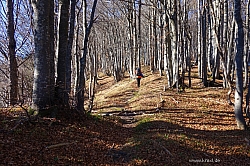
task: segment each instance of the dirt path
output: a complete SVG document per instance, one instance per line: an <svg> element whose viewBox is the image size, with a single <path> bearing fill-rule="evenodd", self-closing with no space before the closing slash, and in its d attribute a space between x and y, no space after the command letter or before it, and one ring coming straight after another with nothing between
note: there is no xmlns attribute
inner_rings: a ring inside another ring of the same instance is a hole
<svg viewBox="0 0 250 166"><path fill-rule="evenodd" d="M84 120L77 114L70 114L71 111L67 112L67 119L59 119L51 124L49 119L38 123L34 126L28 123L21 124L16 130L10 133L0 133L0 159L1 157L0 165L108 165L112 166L121 165L171 165L175 166L184 165L210 165L214 164L221 165L249 165L250 161L250 147L246 140L249 140L250 135L249 131L239 131L236 126L233 108L228 105L226 99L227 90L217 87L204 88L195 75L192 79L192 88L187 88L183 93L178 93L172 89L162 90L166 82L165 78L149 72L144 72L146 76L142 81L139 90L136 86L136 82L128 77L118 83L114 83L112 77L105 76L98 80L97 92L94 104L94 114L86 116ZM18 120L15 111L0 111L0 131L3 129L13 128ZM157 112L156 107L160 99L160 94L165 103L161 110Z"/></svg>
<svg viewBox="0 0 250 166"><path fill-rule="evenodd" d="M94 108L94 113L103 116L114 116L119 118L121 123L124 125L122 126L128 128L135 127L136 123L145 112L146 111L139 111L141 110L136 111L136 112L132 110L134 106L131 106L131 102L135 99L140 91L140 88L137 87L135 79L131 79L127 77L120 83L113 85L109 88L97 93L97 99L95 110ZM104 80L100 80L98 84L104 84ZM103 105L101 106L97 107L99 106L97 105ZM97 101L101 101L101 103L99 102Z"/></svg>
<svg viewBox="0 0 250 166"><path fill-rule="evenodd" d="M168 89L163 92L163 88L166 83L166 78L146 71L146 77L142 79L141 87L137 89L135 80L130 80L127 78L96 94L96 106L95 104L96 113L104 117L117 119L122 126L132 132L132 139L120 146L120 149L130 155L139 158L140 165L164 164L169 165L192 165L192 162L201 159L205 159L212 162L218 161L223 165L229 165L236 162L235 158L237 158L237 163L243 163L241 161L250 161L249 151L245 140L250 138L249 132L239 131L238 132L233 111L233 107L229 106L226 99L227 90L220 87L210 87L204 88L198 77L194 73L192 79L192 88L187 88L181 93L177 93L175 89ZM162 97L165 102L164 105L158 112L156 109ZM133 148L125 146L132 143Z"/></svg>

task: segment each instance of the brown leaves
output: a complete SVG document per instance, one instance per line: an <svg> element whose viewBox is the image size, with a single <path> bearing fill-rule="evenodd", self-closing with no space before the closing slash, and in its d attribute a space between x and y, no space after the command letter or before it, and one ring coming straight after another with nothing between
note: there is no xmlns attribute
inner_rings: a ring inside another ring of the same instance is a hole
<svg viewBox="0 0 250 166"><path fill-rule="evenodd" d="M107 77L99 81L99 92L95 101L95 111L97 115L83 117L79 118L79 114L75 114L69 111L68 116L64 116L60 119L51 119L47 118L41 119L39 123L32 125L26 121L19 125L11 132L9 132L16 124L20 117L25 117L25 113L20 110L0 110L0 150L0 165L118 165L193 165L195 161L197 165L216 163L220 165L242 165L250 163L250 159L249 140L250 136L249 132L236 130L233 108L227 104L225 95L228 91L220 88L202 88L197 80L193 80L193 88L190 89L186 88L184 93L178 93L174 90L169 89L164 92L162 92L162 88L166 80L143 69L149 77L143 78L141 88L136 89L136 82L131 81L127 78L115 85L111 82L111 78ZM134 119L133 124L124 125L119 116L113 116L118 114L122 111L128 114L123 114L125 120L126 115L128 119ZM164 106L158 113L155 109L160 100L159 93L162 93L162 98L165 101ZM97 114L105 114L109 111L109 116L100 116Z"/></svg>

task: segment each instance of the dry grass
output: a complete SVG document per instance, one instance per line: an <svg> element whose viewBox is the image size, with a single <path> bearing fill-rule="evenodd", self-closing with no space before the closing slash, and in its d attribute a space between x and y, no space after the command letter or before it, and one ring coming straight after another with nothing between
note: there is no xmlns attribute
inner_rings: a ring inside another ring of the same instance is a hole
<svg viewBox="0 0 250 166"><path fill-rule="evenodd" d="M249 165L250 161L250 147L245 140L250 138L250 131L241 131L237 130L234 116L233 107L228 105L226 99L227 90L220 87L212 87L204 88L194 72L192 75L192 88L186 88L184 92L178 94L175 89L168 89L163 92L163 88L166 83L166 77L161 77L156 73L152 74L146 66L141 69L146 77L141 80L141 87L137 89L136 80L130 79L127 75L122 81L115 83L112 77L108 77L101 74L98 81L96 97L94 103L94 111L92 115L82 118L70 111L65 111L66 117L52 123L48 120L43 120L35 125L25 123L18 126L15 131L7 132L14 126L20 116L26 116L19 110L0 110L0 156L0 165L127 165L153 165L157 166L164 165L232 165ZM109 116L99 116L106 112L118 113L124 110L131 112L141 112L145 113L134 116L121 117ZM157 105L160 101L160 93L165 102L160 112L156 112ZM131 119L135 120L128 124L124 122Z"/></svg>
<svg viewBox="0 0 250 166"><path fill-rule="evenodd" d="M139 158L132 160L139 165L150 165L155 162L159 164L163 163L177 165L193 165L193 160L206 159L207 163L205 161L197 164L210 164L217 161L219 165L232 165L241 163L247 161L249 162L250 152L249 146L246 146L245 138L250 138L248 131L238 131L235 120L233 107L228 104L226 98L227 90L220 87L212 87L204 88L200 80L196 77L192 77L192 88L187 88L181 93L177 93L175 89L168 89L163 92L163 87L167 82L165 77L160 77L158 73L151 74L148 68L142 68L146 77L142 79L140 88L136 88L136 81L132 80L128 77L122 81L110 87L103 91L97 93L95 103L96 103L95 112L109 112L126 109L133 112L140 111L154 111L160 101L160 93L165 101L164 106L159 113L150 114L137 117L138 122L130 127L134 127L136 132L130 143L134 146L124 148L137 156ZM167 148L173 156L171 157L166 150ZM218 80L217 84L222 84ZM237 157L237 163L235 160Z"/></svg>
<svg viewBox="0 0 250 166"><path fill-rule="evenodd" d="M227 104L226 97L227 90L220 87L213 87L203 88L200 80L196 78L192 78L192 88L186 88L185 92L177 93L175 89L168 89L164 92L163 89L167 82L164 76L160 77L158 73L152 75L148 68L145 67L141 69L146 77L142 79L140 88L137 88L135 79L131 79L127 76L124 80L112 85L108 84L104 86L105 80L109 82L109 78L99 80L99 85L103 85L101 91L96 94L94 112L109 112L121 110L138 111L152 111L156 109L160 101L161 101L160 94L165 101L164 106L161 110L161 114L156 114L154 118L159 120L166 119L176 122L181 122L182 125L194 128L198 127L194 124L203 124L199 128L212 130L217 129L225 129L223 119L227 119L226 123L230 122L228 129L236 129L235 121L233 111L233 107ZM221 120L220 124L211 127L210 124L216 124L217 120ZM101 86L97 87L101 89Z"/></svg>

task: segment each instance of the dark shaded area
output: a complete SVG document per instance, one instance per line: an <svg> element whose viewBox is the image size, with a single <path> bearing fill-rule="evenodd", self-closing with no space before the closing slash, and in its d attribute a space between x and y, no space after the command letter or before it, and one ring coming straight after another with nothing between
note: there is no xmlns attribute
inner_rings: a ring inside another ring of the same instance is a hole
<svg viewBox="0 0 250 166"><path fill-rule="evenodd" d="M230 131L208 131L192 129L175 124L163 121L138 121L138 125L134 128L124 128L116 116L104 116L106 117L88 115L81 117L75 112L68 112L66 117L54 120L50 119L42 119L34 125L25 122L21 124L12 132L0 132L0 165L130 165L213 165L247 165L250 163L249 148L245 146L244 137L250 138L249 131L240 131L236 130ZM18 121L21 116L16 113L6 115L4 111L0 112L0 129L10 130ZM133 117L133 112L124 112L119 114L122 116ZM16 118L10 115L18 115ZM234 148L234 153L231 152Z"/></svg>
<svg viewBox="0 0 250 166"><path fill-rule="evenodd" d="M124 128L112 120L105 120L102 118L88 115L84 117L79 117L79 115L75 113L68 113L71 117L56 119L52 124L52 119L41 119L34 125L29 124L27 121L19 125L16 129L11 132L0 132L0 159L0 165L78 165L76 164L85 165L96 165L111 164L113 163L113 159L109 157L110 150L114 145L125 144L128 138L130 138L133 132L129 128ZM17 124L19 119L7 117L6 115L0 114L0 129L7 131Z"/></svg>
<svg viewBox="0 0 250 166"><path fill-rule="evenodd" d="M125 150L131 152L132 156L137 156L135 157L147 161L145 165L215 165L213 164L222 165L249 165L250 161L249 148L245 148L246 152L241 152L241 154L237 152L234 154L226 154L230 149L234 147L239 147L247 144L244 140L245 137L249 138L250 134L249 131L242 131L238 130L230 131L211 131L197 130L180 126L180 125L170 123L162 121L152 121L150 122L142 123L138 125L135 129L137 131L133 138L134 138L135 144L134 146L125 148ZM195 149L192 147L190 147L189 140L193 140L197 140L197 144L195 145ZM176 141L175 137L180 137L179 141ZM218 149L210 148L217 145Z"/></svg>

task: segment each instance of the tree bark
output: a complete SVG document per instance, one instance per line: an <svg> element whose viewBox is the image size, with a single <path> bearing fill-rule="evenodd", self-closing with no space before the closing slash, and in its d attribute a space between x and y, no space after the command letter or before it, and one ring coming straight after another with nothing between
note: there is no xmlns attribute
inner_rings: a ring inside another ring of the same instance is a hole
<svg viewBox="0 0 250 166"><path fill-rule="evenodd" d="M249 28L250 28L249 26L249 22L250 16L249 18L250 13L249 9L250 5L250 1L248 0L246 7L246 18L245 16L246 20L245 26L246 32L245 44L244 49L244 80L243 87L246 88L248 83L248 69L249 53L249 39L250 35Z"/></svg>
<svg viewBox="0 0 250 166"><path fill-rule="evenodd" d="M224 9L223 24L223 41L222 43L224 62L223 61L225 68L223 69L224 75L224 82L223 80L224 87L228 88L229 86L228 81L230 81L230 79L228 79L228 76L226 63L228 59L227 60L228 55L227 57L228 49L228 1L226 0L224 0L223 4Z"/></svg>
<svg viewBox="0 0 250 166"><path fill-rule="evenodd" d="M15 51L16 47L16 43L14 35L15 34L14 25L13 5L13 1L11 0L7 0L7 4L8 12L7 10L8 23L8 27L7 31L9 42L8 44L9 58L10 77L10 103L13 107L16 103L17 105L18 95L18 70L16 58L16 53Z"/></svg>
<svg viewBox="0 0 250 166"><path fill-rule="evenodd" d="M141 51L142 53L141 49L142 50L141 46L142 48L142 44L141 33L142 35L141 30L141 12L142 4L141 0L139 0L139 5L138 20L138 53L137 57L138 55L138 61L137 59L138 63L138 67L141 68Z"/></svg>
<svg viewBox="0 0 250 166"><path fill-rule="evenodd" d="M79 86L78 84L79 90L77 96L77 109L81 112L85 111L84 110L84 92L85 82L84 75L84 71L86 67L86 59L88 51L88 43L89 37L91 30L92 27L94 22L94 16L97 3L97 0L94 0L92 9L91 14L90 21L85 33L84 39L83 54L82 58L80 60L80 71ZM84 0L85 2L86 5L86 0ZM85 17L84 15L83 17Z"/></svg>
<svg viewBox="0 0 250 166"><path fill-rule="evenodd" d="M50 20L55 17L51 6L55 3L45 0L41 0L39 1L32 1L32 4L34 12L34 41L35 45L34 66L34 78L33 89L32 108L38 111L39 114L43 114L41 113L52 106L54 102L54 74L55 74L54 69L54 53L52 49L54 44L54 36L50 34L52 34L53 30L51 24L55 20ZM53 63L52 65L51 60Z"/></svg>
<svg viewBox="0 0 250 166"><path fill-rule="evenodd" d="M202 69L203 73L202 76L203 80L203 84L206 88L208 86L207 77L207 57L206 53L207 51L206 42L207 44L206 38L207 34L206 33L207 26L206 25L206 14L207 10L206 9L205 2L203 2L203 6L202 21L202 48L203 52L202 57Z"/></svg>
<svg viewBox="0 0 250 166"><path fill-rule="evenodd" d="M202 75L201 58L201 26L202 28L201 23L201 11L200 0L197 0L198 12L197 11L198 16L196 17L198 17L197 24L197 46L198 44L197 49L197 58L198 70L198 74L201 79Z"/></svg>
<svg viewBox="0 0 250 166"><path fill-rule="evenodd" d="M235 59L236 77L236 81L235 100L235 106L234 110L237 124L238 128L244 130L247 128L245 120L243 114L242 110L243 100L243 72L242 68L244 49L244 37L243 22L241 16L241 1L239 0L235 0L234 9L234 14L237 26L238 26L238 36L236 44L236 50L237 48Z"/></svg>
<svg viewBox="0 0 250 166"><path fill-rule="evenodd" d="M58 58L57 69L56 92L56 96L58 101L57 105L58 104L65 106L68 106L69 102L67 101L68 99L68 94L66 90L66 62L68 43L68 30L69 12L69 0L60 0L59 2L60 14L59 33L59 45Z"/></svg>
<svg viewBox="0 0 250 166"><path fill-rule="evenodd" d="M71 0L71 4L70 19L69 35L68 40L67 52L66 59L66 92L65 101L69 102L69 97L71 93L71 86L72 78L71 80L72 70L72 65L71 67L72 61L72 50L74 38L75 24L75 12L76 0Z"/></svg>
<svg viewBox="0 0 250 166"><path fill-rule="evenodd" d="M134 39L135 41L134 34L134 30L135 28L133 23L136 21L132 21L136 18L134 18L134 14L132 13L134 13L133 8L134 10L134 0L130 0L126 3L128 3L127 7L128 11L128 32L129 30L128 37L130 50L129 61L129 67L130 77L132 78L134 77L135 65L135 51L134 42L135 44Z"/></svg>

